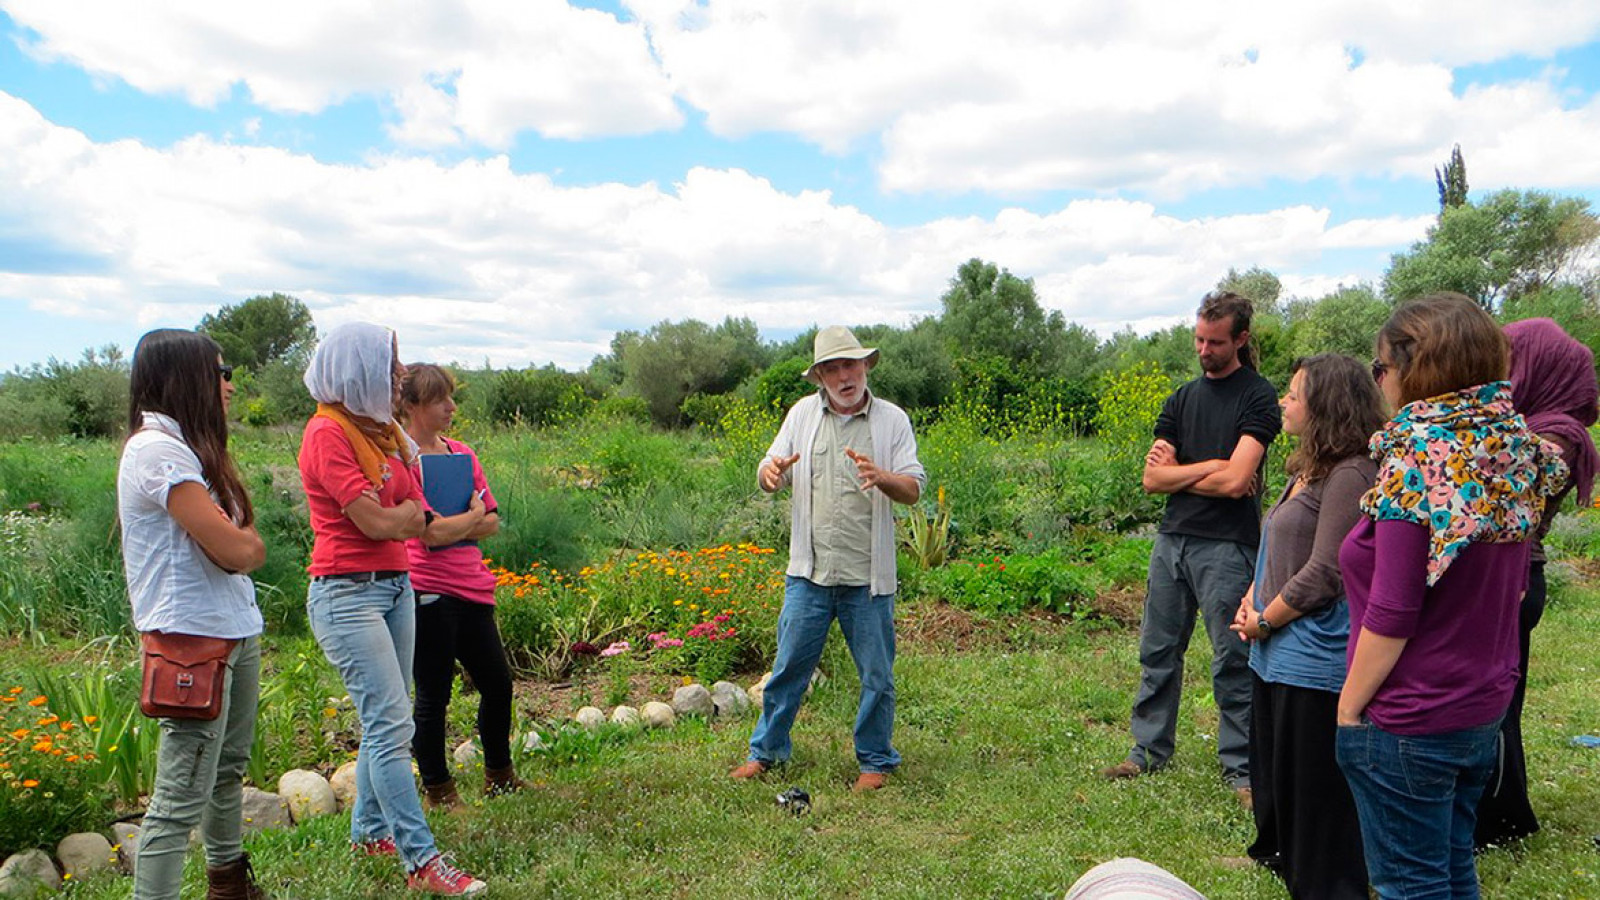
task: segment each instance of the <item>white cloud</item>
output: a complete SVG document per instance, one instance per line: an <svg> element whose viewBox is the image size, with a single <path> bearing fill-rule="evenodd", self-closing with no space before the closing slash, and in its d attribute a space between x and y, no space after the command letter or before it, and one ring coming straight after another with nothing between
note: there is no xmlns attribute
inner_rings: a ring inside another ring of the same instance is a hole
<svg viewBox="0 0 1600 900"><path fill-rule="evenodd" d="M64 4L46 0L3 0L11 19L37 34L26 47L40 60L69 62L99 76L116 77L147 93L179 93L198 106L215 106L241 84L255 103L278 112L315 113L355 96L372 95L391 103L401 119L392 136L428 147L449 143L455 132L489 147L506 147L520 130L561 138L643 133L678 127L683 120L639 26L556 0L479 0L463 3L434 0L400 6L343 0L289 0L273 4L216 3L211 0L174 0L153 6L98 0ZM453 84L453 92L439 91L441 82Z"/></svg>
<svg viewBox="0 0 1600 900"><path fill-rule="evenodd" d="M1409 240L1424 221L1384 219L1329 226L1330 211L1299 205L1257 214L1187 219L1162 214L1150 203L1113 199L1076 200L1048 214L1008 208L992 218L945 218L910 226L889 226L821 191L786 192L747 171L693 168L677 184L559 186L543 175L514 173L504 156L447 165L415 158L378 158L358 166L333 166L279 149L189 139L167 149L132 142L94 143L81 133L49 122L27 103L0 92L0 238L23 234L48 255L67 248L91 261L53 272L0 274L0 299L17 299L52 317L128 321L130 332L157 324L189 324L221 304L276 289L302 298L324 328L356 317L396 326L409 355L506 365L551 362L576 368L607 348L612 332L669 319L749 316L771 335L826 321L904 323L933 312L956 267L973 255L995 260L1036 281L1043 303L1099 330L1182 317L1227 268L1257 263L1278 272L1286 282L1318 277L1324 251L1385 247Z"/></svg>

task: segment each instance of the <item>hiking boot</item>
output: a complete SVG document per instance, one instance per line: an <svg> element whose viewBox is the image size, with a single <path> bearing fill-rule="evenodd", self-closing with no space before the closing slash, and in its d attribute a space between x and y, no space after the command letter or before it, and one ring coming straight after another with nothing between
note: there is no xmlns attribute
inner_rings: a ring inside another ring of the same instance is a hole
<svg viewBox="0 0 1600 900"><path fill-rule="evenodd" d="M248 853L243 853L234 862L219 866L206 866L208 886L205 900L270 900L270 896L255 883Z"/></svg>
<svg viewBox="0 0 1600 900"><path fill-rule="evenodd" d="M453 778L437 784L423 786L425 807L430 810L458 811L466 807L458 792L456 784Z"/></svg>
<svg viewBox="0 0 1600 900"><path fill-rule="evenodd" d="M734 779L741 780L753 779L767 772L772 767L767 763L757 760L749 760L729 772L729 777Z"/></svg>
<svg viewBox="0 0 1600 900"><path fill-rule="evenodd" d="M1110 780L1126 779L1138 777L1145 773L1144 767L1131 760L1125 760L1120 763L1103 769L1100 773L1101 777Z"/></svg>
<svg viewBox="0 0 1600 900"><path fill-rule="evenodd" d="M484 796L489 797L496 797L514 793L525 787L525 783L516 776L513 766L509 765L500 769L485 768L485 777Z"/></svg>
<svg viewBox="0 0 1600 900"><path fill-rule="evenodd" d="M862 772L851 789L855 793L864 793L879 790L885 786L887 778L887 773L873 772Z"/></svg>
<svg viewBox="0 0 1600 900"><path fill-rule="evenodd" d="M435 855L429 862L409 875L408 888L442 896L470 896L478 894L488 889L486 883L455 867L443 853Z"/></svg>
<svg viewBox="0 0 1600 900"><path fill-rule="evenodd" d="M379 838L352 844L352 851L358 854L368 856L398 856L398 849L392 837L386 836Z"/></svg>

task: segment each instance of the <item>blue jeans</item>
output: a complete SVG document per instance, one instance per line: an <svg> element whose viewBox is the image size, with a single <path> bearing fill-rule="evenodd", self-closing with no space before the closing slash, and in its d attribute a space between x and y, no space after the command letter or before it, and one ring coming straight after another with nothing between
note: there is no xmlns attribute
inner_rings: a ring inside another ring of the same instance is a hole
<svg viewBox="0 0 1600 900"><path fill-rule="evenodd" d="M411 744L414 732L410 693L415 636L414 595L407 574L395 578L361 582L324 578L312 580L307 605L311 628L326 657L338 671L359 715L362 733L357 762L356 791L350 836L356 844L391 836L408 871L414 871L437 854L432 833L425 819L411 765Z"/></svg>
<svg viewBox="0 0 1600 900"><path fill-rule="evenodd" d="M891 746L895 699L892 673L895 651L892 595L871 596L868 586L820 586L807 579L790 576L786 580L784 603L777 626L777 648L772 675L765 688L762 712L750 741L750 759L771 765L787 761L793 752L789 733L821 654L832 622L836 618L854 660L862 687L854 732L856 754L861 772L886 773L900 765L901 757Z"/></svg>
<svg viewBox="0 0 1600 900"><path fill-rule="evenodd" d="M261 650L259 635L240 640L233 648L225 677L222 709L216 720L160 718L161 731L155 785L140 830L135 866L134 897L140 900L178 899L191 829L200 824L208 865L219 866L237 861L242 853L242 780L249 762L259 697Z"/></svg>
<svg viewBox="0 0 1600 900"><path fill-rule="evenodd" d="M1419 900L1423 898L1478 898L1479 890L1473 854L1476 809L1495 761L1499 721L1460 731L1420 736L1390 734L1372 723L1338 728L1335 757L1350 787L1358 813L1370 883L1383 900Z"/></svg>

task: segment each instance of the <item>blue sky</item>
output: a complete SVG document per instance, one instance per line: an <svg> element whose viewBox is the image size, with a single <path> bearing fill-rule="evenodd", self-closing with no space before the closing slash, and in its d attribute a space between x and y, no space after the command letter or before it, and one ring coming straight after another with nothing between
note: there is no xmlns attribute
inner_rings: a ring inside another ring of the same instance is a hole
<svg viewBox="0 0 1600 900"><path fill-rule="evenodd" d="M113 342L127 348L149 327L190 325L222 304L277 290L302 298L324 328L359 317L395 326L410 358L581 367L617 331L670 319L750 316L773 339L818 323L906 322L931 313L956 266L978 255L1035 280L1042 303L1104 333L1180 320L1229 267L1272 269L1298 297L1380 277L1389 256L1421 236L1437 206L1431 170L1460 142L1474 194L1511 186L1600 198L1600 11L1565 3L1528 3L1513 19L1497 7L1424 2L1398 12L1370 3L1314 3L1291 10L1241 3L948 3L631 0L623 3L417 2L404 19L351 2L292 2L266 12L191 1L140 8L110 1L0 0L0 227L0 368L23 365Z"/></svg>

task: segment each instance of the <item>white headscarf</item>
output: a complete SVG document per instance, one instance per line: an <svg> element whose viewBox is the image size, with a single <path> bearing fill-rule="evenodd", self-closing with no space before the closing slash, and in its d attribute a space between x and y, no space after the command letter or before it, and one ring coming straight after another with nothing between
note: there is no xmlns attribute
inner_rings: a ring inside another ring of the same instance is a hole
<svg viewBox="0 0 1600 900"><path fill-rule="evenodd" d="M303 379L312 397L320 403L341 403L353 413L385 424L393 421L392 388L394 337L389 329L375 324L356 322L338 326L328 333L316 347Z"/></svg>

